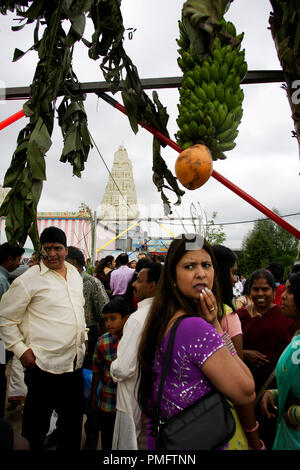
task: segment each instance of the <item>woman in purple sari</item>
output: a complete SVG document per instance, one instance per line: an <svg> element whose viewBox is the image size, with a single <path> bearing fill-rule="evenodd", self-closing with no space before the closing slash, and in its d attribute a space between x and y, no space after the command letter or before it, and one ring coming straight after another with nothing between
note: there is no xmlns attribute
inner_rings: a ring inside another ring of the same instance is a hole
<svg viewBox="0 0 300 470"><path fill-rule="evenodd" d="M215 259L210 245L198 235L182 235L173 241L169 248L164 267L142 336L139 349L140 374L139 397L140 406L150 422L153 417L153 405L156 399L163 361L171 328L176 318L182 316L186 317L179 325L176 333L171 362L167 375L161 402L161 413L164 418L168 419L210 392L213 387L217 389L236 405L241 405L253 402L255 398L253 378L248 368L239 358L227 333L223 333L218 318L218 307L220 303L220 296L218 284L215 274ZM155 449L155 439L148 439L148 449Z"/></svg>

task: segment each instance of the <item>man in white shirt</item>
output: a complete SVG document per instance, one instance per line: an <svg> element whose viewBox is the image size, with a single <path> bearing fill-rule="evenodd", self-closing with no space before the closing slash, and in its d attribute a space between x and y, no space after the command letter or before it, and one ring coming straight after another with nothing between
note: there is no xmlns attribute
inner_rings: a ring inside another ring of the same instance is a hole
<svg viewBox="0 0 300 470"><path fill-rule="evenodd" d="M123 335L118 345L117 352L117 358L112 362L110 370L113 379L117 384L116 418L114 432L112 449L117 450L134 450L146 448L141 442L143 437L142 434L142 414L137 400L138 380L138 350L139 342L142 330L150 309L156 288L162 269L161 264L149 261L138 274L136 281L133 284L138 301L138 309L131 314L124 327L123 331Z"/></svg>
<svg viewBox="0 0 300 470"><path fill-rule="evenodd" d="M56 227L48 227L42 232L40 239L45 255L40 264L33 266L15 280L1 299L0 308L0 334L7 349L13 352L25 368L25 382L28 390L23 413L22 434L28 441L32 450L41 450L48 430L53 409L55 409L60 418L60 424L57 449L80 450L83 410L83 388L81 368L85 354L85 343L87 336L84 312L84 303L82 279L76 268L65 261L67 254L67 246L65 233Z"/></svg>

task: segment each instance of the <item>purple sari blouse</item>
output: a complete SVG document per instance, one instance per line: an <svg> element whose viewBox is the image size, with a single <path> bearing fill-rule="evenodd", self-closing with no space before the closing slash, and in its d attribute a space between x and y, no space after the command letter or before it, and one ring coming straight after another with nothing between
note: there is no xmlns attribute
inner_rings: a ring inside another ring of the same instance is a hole
<svg viewBox="0 0 300 470"><path fill-rule="evenodd" d="M176 333L170 365L166 378L161 403L161 410L162 416L168 419L196 401L207 393L213 388L201 370L204 363L211 355L224 346L222 338L213 327L200 317L186 317L179 325ZM170 334L170 330L165 337L160 348L156 352L154 362L154 374L155 378L153 386L153 399L156 400L160 378L162 371L162 366Z"/></svg>

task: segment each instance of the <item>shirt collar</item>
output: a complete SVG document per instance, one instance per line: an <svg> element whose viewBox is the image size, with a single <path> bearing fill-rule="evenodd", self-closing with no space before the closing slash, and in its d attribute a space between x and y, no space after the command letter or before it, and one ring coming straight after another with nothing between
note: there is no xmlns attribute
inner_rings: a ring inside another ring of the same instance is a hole
<svg viewBox="0 0 300 470"><path fill-rule="evenodd" d="M44 264L43 259L40 264L41 272L42 275L48 272L49 271L53 271ZM69 269L71 265L65 261L65 265L68 271L68 269Z"/></svg>
<svg viewBox="0 0 300 470"><path fill-rule="evenodd" d="M150 297L150 298L143 299L142 301L138 302L138 308L144 307L145 306L151 303L152 303L154 297Z"/></svg>

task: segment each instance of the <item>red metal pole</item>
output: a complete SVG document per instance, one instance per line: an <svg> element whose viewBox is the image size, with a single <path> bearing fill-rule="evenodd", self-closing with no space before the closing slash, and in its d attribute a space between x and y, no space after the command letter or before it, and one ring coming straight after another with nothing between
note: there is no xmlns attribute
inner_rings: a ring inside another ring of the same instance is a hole
<svg viewBox="0 0 300 470"><path fill-rule="evenodd" d="M25 116L23 110L21 110L19 111L13 115L1 122L0 123L0 130L1 130L8 126L22 117Z"/></svg>
<svg viewBox="0 0 300 470"><path fill-rule="evenodd" d="M272 211L248 194L214 170L213 171L212 176L218 181L234 192L243 199L268 217L288 232L300 240L300 231L295 228L288 223ZM179 153L183 150L179 147L176 143L148 124L144 126L139 122L139 124L162 141ZM98 92L98 96L126 115L127 115L125 107L104 92Z"/></svg>

